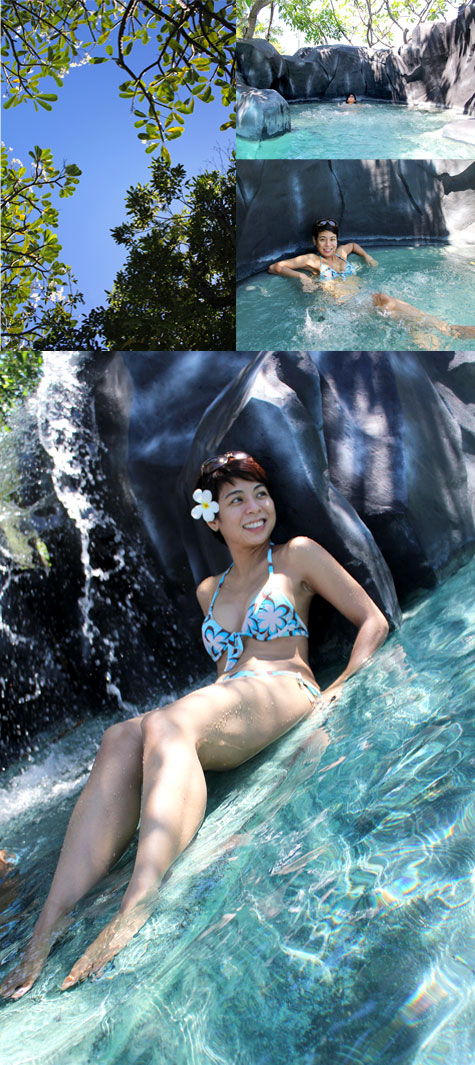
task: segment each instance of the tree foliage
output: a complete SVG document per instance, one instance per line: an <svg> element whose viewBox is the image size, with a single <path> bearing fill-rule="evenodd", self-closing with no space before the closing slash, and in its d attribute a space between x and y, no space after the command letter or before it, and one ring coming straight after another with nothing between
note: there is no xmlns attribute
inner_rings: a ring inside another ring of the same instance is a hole
<svg viewBox="0 0 475 1065"><path fill-rule="evenodd" d="M406 38L414 28L422 22L445 19L451 12L450 0L300 0L280 0L278 7L279 18L291 28L303 34L307 44L323 44L343 39L349 43L359 43L363 40L370 48L378 45L389 47L393 44L397 32ZM258 15L266 9L273 8L273 0L255 0L250 5L244 0L238 0L238 26L243 38L252 38L256 32Z"/></svg>
<svg viewBox="0 0 475 1065"><path fill-rule="evenodd" d="M7 419L11 409L27 395L36 384L42 368L42 354L27 350L20 352L5 353L0 355L0 429L8 429Z"/></svg>
<svg viewBox="0 0 475 1065"><path fill-rule="evenodd" d="M128 189L126 200L127 220L111 231L115 241L127 249L127 259L108 294L107 306L93 310L76 329L59 307L45 318L42 346L46 348L97 348L130 350L169 349L235 349L235 232L234 228L235 172L232 163L225 174L217 169L187 180L182 165L170 166L157 157L151 164L151 181Z"/></svg>
<svg viewBox="0 0 475 1065"><path fill-rule="evenodd" d="M92 7L86 0L4 0L2 58L8 94L6 109L30 99L36 108L51 109L58 95L44 90L44 79L52 79L58 88L73 62L103 63L113 61L127 75L120 87L120 95L131 101L139 136L151 153L161 144L163 158L170 160L164 141L181 136L186 116L193 112L194 100L211 101L213 88L220 90L223 104L228 107L234 98L233 78L235 29L233 0L101 0ZM232 115L220 128L224 129L234 124ZM139 46L144 46L142 62L138 62Z"/></svg>
<svg viewBox="0 0 475 1065"><path fill-rule="evenodd" d="M55 193L61 198L71 196L77 186L81 172L75 164L64 164L60 169L55 166L51 151L36 146L30 154L32 161L29 169L16 160L10 162L7 149L2 145L1 158L2 166L1 219L2 247L2 305L1 318L4 349L18 348L27 343L31 345L40 331L38 323L47 308L59 300L64 302L65 313L73 308L81 297L72 292L70 268L59 259L61 248L54 230L58 223L58 211L51 199Z"/></svg>

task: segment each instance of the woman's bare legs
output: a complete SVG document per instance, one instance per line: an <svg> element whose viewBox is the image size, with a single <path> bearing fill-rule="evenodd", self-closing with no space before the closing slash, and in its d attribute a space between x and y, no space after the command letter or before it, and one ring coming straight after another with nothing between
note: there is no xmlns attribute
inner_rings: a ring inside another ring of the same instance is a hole
<svg viewBox="0 0 475 1065"><path fill-rule="evenodd" d="M196 834L205 814L207 793L204 773L197 754L194 740L177 717L164 710L145 715L143 722L144 746L142 813L136 859L133 874L121 904L119 912L100 934L74 966L62 986L62 990L73 986L76 982L101 969L133 936L146 921L155 907L158 888L167 870Z"/></svg>
<svg viewBox="0 0 475 1065"><path fill-rule="evenodd" d="M456 337L475 337L475 326L453 325L421 310L406 302L382 293L374 293L372 297L373 303L376 307L396 318L404 319L409 324L424 325L438 330L443 333Z"/></svg>
<svg viewBox="0 0 475 1065"><path fill-rule="evenodd" d="M159 886L167 869L196 834L205 812L206 790L203 769L221 770L238 766L283 734L311 711L308 693L302 692L293 677L279 676L272 684L266 675L262 678L234 679L225 684L216 683L188 695L167 707L108 730L103 747L116 729L133 726L133 748L128 734L129 775L123 778L124 756L104 759L107 771L99 772L100 755L72 817L51 892L36 927L32 944L21 964L6 980L1 991L5 997L19 998L34 984L65 914L120 856L133 834L138 816L139 753L143 752L143 800L138 849L133 874L117 916L113 918L73 968L61 987L66 988L100 969L132 938L154 909ZM112 826L108 822L109 812L113 809Z"/></svg>
<svg viewBox="0 0 475 1065"><path fill-rule="evenodd" d="M63 990L97 972L128 943L147 920L156 906L158 889L166 871L197 833L205 813L207 793L203 768L224 769L240 765L311 711L308 694L299 690L294 679L278 677L278 687L271 687L267 679L249 679L211 685L187 696L168 707L145 715L142 721L144 739L143 790L141 825L134 871L118 913L107 925L74 966L62 985Z"/></svg>
<svg viewBox="0 0 475 1065"><path fill-rule="evenodd" d="M22 997L31 987L37 978L55 940L64 927L67 915L79 899L98 883L127 848L137 828L140 809L140 794L142 779L142 735L140 718L111 726L105 734L88 781L73 811L49 894L35 927L33 936L20 963L9 975L0 990L3 997L16 999Z"/></svg>

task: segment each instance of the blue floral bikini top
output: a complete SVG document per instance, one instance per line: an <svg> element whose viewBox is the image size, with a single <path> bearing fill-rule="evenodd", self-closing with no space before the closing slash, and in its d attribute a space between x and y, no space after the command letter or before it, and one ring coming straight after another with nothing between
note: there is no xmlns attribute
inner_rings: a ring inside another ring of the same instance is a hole
<svg viewBox="0 0 475 1065"><path fill-rule="evenodd" d="M228 632L213 618L213 608L221 586L232 567L232 562L219 581L202 626L202 635L205 648L216 663L226 651L227 659L224 672L229 672L236 664L244 650L243 637L249 636L260 641L288 636L308 636L308 629L297 613L294 607L280 589L266 592L264 586L251 603L247 611L241 632ZM269 577L274 573L271 544L267 557Z"/></svg>
<svg viewBox="0 0 475 1065"><path fill-rule="evenodd" d="M346 265L346 269L340 272L335 270L331 267L320 257L320 261L321 265L320 270L320 278L323 279L344 278L355 274L356 270L354 265L342 257L335 253L336 257L342 260Z"/></svg>

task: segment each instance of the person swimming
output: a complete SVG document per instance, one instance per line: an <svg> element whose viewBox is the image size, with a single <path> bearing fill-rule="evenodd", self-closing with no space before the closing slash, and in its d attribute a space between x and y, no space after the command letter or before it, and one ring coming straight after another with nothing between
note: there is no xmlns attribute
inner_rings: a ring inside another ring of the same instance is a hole
<svg viewBox="0 0 475 1065"><path fill-rule="evenodd" d="M347 679L362 668L389 632L385 617L361 586L322 546L306 536L297 536L285 543L272 544L277 514L266 474L257 458L236 450L208 458L202 465L193 496L192 518L205 521L210 531L227 545L233 562L222 574L205 577L195 592L204 616L203 637L206 650L217 666L216 680L148 713L117 723L106 731L87 784L73 811L51 888L24 955L4 981L0 993L6 999L20 999L34 985L53 944L66 926L67 915L80 899L100 881L124 853L140 824L134 870L118 911L75 964L61 986L64 991L97 972L131 940L155 909L164 875L198 832L206 810L207 793L205 771L233 769L263 750L309 715L318 714L315 735L321 752L329 740L320 726ZM357 629L347 666L325 690L321 691L308 661L308 617L311 600L316 593L328 601Z"/></svg>
<svg viewBox="0 0 475 1065"><path fill-rule="evenodd" d="M298 280L304 292L311 293L316 291L316 282L345 281L355 273L355 268L348 260L348 255L355 254L361 257L367 266L376 267L378 262L354 241L339 245L338 239L339 229L338 223L331 219L320 219L312 226L312 239L315 251L271 264L268 268L268 272ZM404 321L410 326L426 326L455 337L475 337L475 326L467 326L448 323L404 301L382 292L369 293L372 307L391 317ZM340 293L332 286L327 289L336 299Z"/></svg>

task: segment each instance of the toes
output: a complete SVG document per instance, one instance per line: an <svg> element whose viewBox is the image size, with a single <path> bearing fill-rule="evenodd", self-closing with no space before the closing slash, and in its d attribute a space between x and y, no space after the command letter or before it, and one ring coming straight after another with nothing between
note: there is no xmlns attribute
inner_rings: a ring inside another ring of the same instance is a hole
<svg viewBox="0 0 475 1065"><path fill-rule="evenodd" d="M85 957L83 957L74 965L70 972L61 985L61 990L67 990L76 984L86 979L92 969L89 960Z"/></svg>
<svg viewBox="0 0 475 1065"><path fill-rule="evenodd" d="M9 996L13 1000L15 1001L21 998L26 994L27 994L33 985L33 983L31 982L16 988Z"/></svg>
<svg viewBox="0 0 475 1065"><path fill-rule="evenodd" d="M0 998L7 1000L10 999L19 999L31 989L35 981L36 977L25 979L25 975L17 971L16 974L12 972L8 978L3 983L0 987Z"/></svg>

